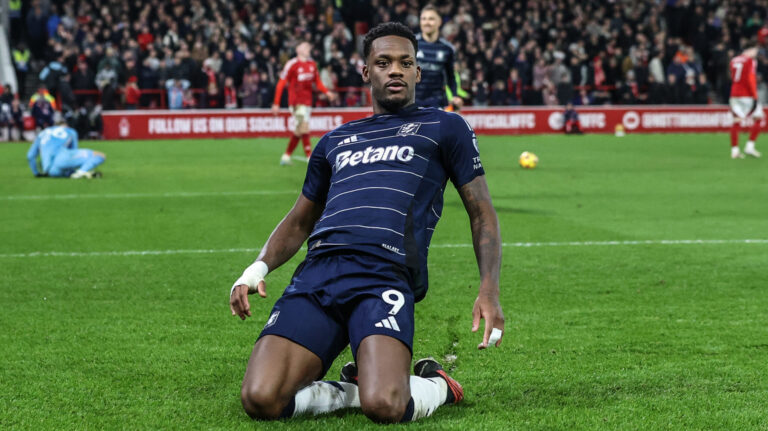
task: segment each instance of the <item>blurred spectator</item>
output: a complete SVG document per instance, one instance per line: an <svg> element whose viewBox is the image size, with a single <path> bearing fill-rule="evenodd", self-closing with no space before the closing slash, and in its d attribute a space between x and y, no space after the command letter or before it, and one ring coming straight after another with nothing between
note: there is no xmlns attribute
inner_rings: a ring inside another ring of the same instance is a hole
<svg viewBox="0 0 768 431"><path fill-rule="evenodd" d="M182 104L184 109L192 109L197 107L197 102L191 89L188 88L184 90Z"/></svg>
<svg viewBox="0 0 768 431"><path fill-rule="evenodd" d="M640 89L638 84L635 79L634 71L628 70L626 76L626 81L622 83L618 86L618 104L626 104L630 105L638 103L646 97L645 95L640 93Z"/></svg>
<svg viewBox="0 0 768 431"><path fill-rule="evenodd" d="M575 105L584 106L592 105L593 104L593 100L590 94L587 90L583 88L579 90L579 93L574 102Z"/></svg>
<svg viewBox="0 0 768 431"><path fill-rule="evenodd" d="M122 72L121 63L115 51L112 47L108 47L105 52L105 54L98 62L96 69L97 76L108 66L111 70L110 75L114 73L114 79L116 83L119 77Z"/></svg>
<svg viewBox="0 0 768 431"><path fill-rule="evenodd" d="M54 117L54 105L49 95L43 93L44 89L41 88L33 97L31 110L31 114L35 121L36 129L41 130L53 125Z"/></svg>
<svg viewBox="0 0 768 431"><path fill-rule="evenodd" d="M101 93L101 105L104 110L111 110L115 109L115 100L118 78L116 71L114 70L111 62L106 62L97 74L95 80L96 85Z"/></svg>
<svg viewBox="0 0 768 431"><path fill-rule="evenodd" d="M169 109L182 109L184 106L184 91L189 88L189 81L181 79L168 79L165 84L168 93L167 95L168 105Z"/></svg>
<svg viewBox="0 0 768 431"><path fill-rule="evenodd" d="M695 93L697 84L696 79L696 74L691 72L686 74L685 79L683 83L681 83L680 96L680 103L688 105L694 104L694 93Z"/></svg>
<svg viewBox="0 0 768 431"><path fill-rule="evenodd" d="M710 104L709 96L710 90L706 75L707 74L701 73L698 78L698 82L694 91L694 98L693 103L698 104Z"/></svg>
<svg viewBox="0 0 768 431"><path fill-rule="evenodd" d="M243 84L240 87L238 94L242 102L243 107L250 108L255 108L260 106L259 81L259 74L252 75L248 74L244 76Z"/></svg>
<svg viewBox="0 0 768 431"><path fill-rule="evenodd" d="M9 11L8 15L10 20L10 34L11 40L17 40L21 38L22 32L22 0L9 0Z"/></svg>
<svg viewBox="0 0 768 431"><path fill-rule="evenodd" d="M218 79L214 66L216 62L209 58L204 62L203 71L205 75L206 87L205 97L206 103L203 104L209 108L215 108L220 106L219 99L220 95Z"/></svg>
<svg viewBox="0 0 768 431"><path fill-rule="evenodd" d="M32 8L28 10L26 20L26 31L29 45L32 53L36 59L40 60L44 59L45 47L46 47L48 35L47 30L47 17L43 10L40 2L34 2Z"/></svg>
<svg viewBox="0 0 768 431"><path fill-rule="evenodd" d="M89 99L85 104L85 105L76 110L71 120L70 127L74 128L82 139L100 139L103 128L103 122L99 105L93 105Z"/></svg>
<svg viewBox="0 0 768 431"><path fill-rule="evenodd" d="M141 93L137 83L138 79L136 76L130 76L126 84L124 91L125 109L133 110L137 108L140 99Z"/></svg>
<svg viewBox="0 0 768 431"><path fill-rule="evenodd" d="M23 42L18 44L12 51L12 55L17 81L19 94L23 95L26 87L26 76L30 69L30 58L31 54L30 51Z"/></svg>
<svg viewBox="0 0 768 431"><path fill-rule="evenodd" d="M234 79L231 77L226 77L224 85L224 109L235 109L238 107L237 92L234 83Z"/></svg>
<svg viewBox="0 0 768 431"><path fill-rule="evenodd" d="M149 45L153 43L155 39L154 40L154 35L150 31L148 25L143 25L140 33L137 37L137 41L141 50L146 51Z"/></svg>
<svg viewBox="0 0 768 431"><path fill-rule="evenodd" d="M507 94L505 82L501 80L496 80L491 87L491 91L489 101L490 106L498 106L505 105L507 101Z"/></svg>
<svg viewBox="0 0 768 431"><path fill-rule="evenodd" d="M484 74L482 70L478 70L477 72L471 88L473 95L473 105L482 107L484 106L488 106L489 86L485 78Z"/></svg>
<svg viewBox="0 0 768 431"><path fill-rule="evenodd" d="M78 59L77 64L72 75L71 82L73 91L92 91L97 89L94 73L89 66L84 55L81 55ZM77 93L76 98L76 104L78 107L84 105L86 100L95 100L94 95L90 94Z"/></svg>
<svg viewBox="0 0 768 431"><path fill-rule="evenodd" d="M61 19L58 14L56 4L51 4L50 6L49 13L47 18L46 27L48 37L53 37L57 32Z"/></svg>
<svg viewBox="0 0 768 431"><path fill-rule="evenodd" d="M677 75L673 73L670 73L667 78L666 95L665 102L668 104L682 104L681 89L681 84L677 80Z"/></svg>
<svg viewBox="0 0 768 431"><path fill-rule="evenodd" d="M54 110L58 108L57 107L55 99L50 93L45 86L41 84L38 88L37 92L31 96L29 103L30 110L36 102L40 99L45 99Z"/></svg>
<svg viewBox="0 0 768 431"><path fill-rule="evenodd" d="M9 105L4 104L2 108L5 116L4 122L7 132L8 140L24 140L24 110L23 106L20 102L18 97L14 97Z"/></svg>
<svg viewBox="0 0 768 431"><path fill-rule="evenodd" d="M666 101L666 88L663 82L657 82L655 77L652 73L648 78L649 83L648 86L648 96L647 100L649 104L664 104Z"/></svg>
<svg viewBox="0 0 768 431"><path fill-rule="evenodd" d="M269 80L269 76L267 72L261 72L260 76L259 85L259 96L261 101L260 106L262 108L266 108L270 107L273 99L274 92L274 88L271 84Z"/></svg>
<svg viewBox="0 0 768 431"><path fill-rule="evenodd" d="M522 95L523 83L519 76L518 70L514 68L510 70L510 74L507 83L507 90L508 98L506 104L513 105L520 105Z"/></svg>
<svg viewBox="0 0 768 431"><path fill-rule="evenodd" d="M0 105L10 105L15 96L11 88L10 84L6 84L2 87L0 87Z"/></svg>

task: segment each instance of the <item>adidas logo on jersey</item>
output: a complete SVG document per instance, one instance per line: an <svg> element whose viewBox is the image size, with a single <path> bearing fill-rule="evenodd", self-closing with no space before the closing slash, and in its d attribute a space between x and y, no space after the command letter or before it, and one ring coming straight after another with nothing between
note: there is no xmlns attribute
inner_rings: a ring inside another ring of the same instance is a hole
<svg viewBox="0 0 768 431"><path fill-rule="evenodd" d="M389 329L391 329L397 332L401 332L398 324L394 317L395 316L390 316L387 318L383 319L379 322L377 322L374 326L379 328L383 327Z"/></svg>
<svg viewBox="0 0 768 431"><path fill-rule="evenodd" d="M364 150L354 152L350 150L339 153L336 158L335 168L337 172L347 166L355 166L359 164L369 164L381 161L391 161L398 160L402 162L408 162L413 159L415 152L413 147L409 146L403 146L394 145L390 146L376 148L368 147Z"/></svg>
<svg viewBox="0 0 768 431"><path fill-rule="evenodd" d="M357 134L346 138L339 143L339 145L343 145L357 142L358 140Z"/></svg>

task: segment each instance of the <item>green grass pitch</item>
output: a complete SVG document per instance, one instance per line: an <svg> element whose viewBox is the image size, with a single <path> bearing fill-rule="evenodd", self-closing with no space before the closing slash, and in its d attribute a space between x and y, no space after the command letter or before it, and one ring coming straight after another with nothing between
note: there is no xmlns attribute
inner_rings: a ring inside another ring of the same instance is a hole
<svg viewBox="0 0 768 431"><path fill-rule="evenodd" d="M431 290L416 308L415 356L441 358L467 390L462 405L439 409L433 417L406 426L410 429L443 430L650 430L727 430L768 429L768 160L730 160L726 134L679 135L480 137L481 152L505 241L501 293L507 324L502 348L478 351L479 335L469 332L478 279L467 218L454 187L447 188L445 213L437 229L430 255ZM284 139L82 142L108 154L103 180L83 181L32 178L25 161L27 144L0 144L0 429L227 429L352 430L377 428L357 411L272 423L253 422L242 412L239 399L240 382L252 344L303 252L268 277L268 299L252 299L254 317L243 323L228 313L228 289L293 203L302 184L305 164L278 167ZM537 170L522 170L516 157L526 149L541 158ZM352 357L347 350L328 373L335 380L341 365Z"/></svg>

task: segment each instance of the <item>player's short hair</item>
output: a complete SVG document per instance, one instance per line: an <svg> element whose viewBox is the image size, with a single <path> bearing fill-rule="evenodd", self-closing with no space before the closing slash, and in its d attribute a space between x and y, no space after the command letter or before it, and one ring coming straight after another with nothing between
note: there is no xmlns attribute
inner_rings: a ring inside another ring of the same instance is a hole
<svg viewBox="0 0 768 431"><path fill-rule="evenodd" d="M422 14L426 11L432 11L438 15L439 17L440 15L440 14L437 8L434 4L429 3L429 4L426 5L421 9L420 14Z"/></svg>
<svg viewBox="0 0 768 431"><path fill-rule="evenodd" d="M365 36L363 50L364 58L366 62L370 53L373 41L381 37L388 36L399 36L408 39L412 44L414 48L414 52L418 52L418 43L414 34L410 29L410 28L398 22L386 22L378 25L371 29Z"/></svg>

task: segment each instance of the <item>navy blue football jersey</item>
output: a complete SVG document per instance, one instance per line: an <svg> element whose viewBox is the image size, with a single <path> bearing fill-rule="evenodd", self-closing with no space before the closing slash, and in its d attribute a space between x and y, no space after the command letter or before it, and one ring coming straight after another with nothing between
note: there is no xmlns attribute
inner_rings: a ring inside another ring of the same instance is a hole
<svg viewBox="0 0 768 431"><path fill-rule="evenodd" d="M444 108L447 104L445 89L447 84L453 94L458 94L454 77L454 69L455 49L450 43L441 38L434 42L427 42L420 34L416 36L418 44L417 61L421 69L421 80L416 86L416 102L418 106Z"/></svg>
<svg viewBox="0 0 768 431"><path fill-rule="evenodd" d="M414 103L395 114L377 114L362 120L347 123L323 136L311 155L302 193L306 198L325 207L308 240L308 258L328 253L360 252L374 255L405 266L412 277L412 287L417 301L423 298L427 289L427 257L430 240L442 213L444 189L448 179L458 188L485 173L480 161L476 136L467 122L459 115L434 108L417 108Z"/></svg>

